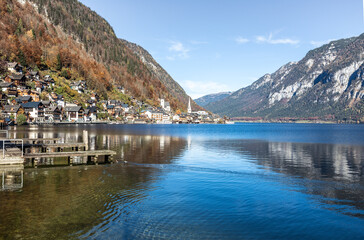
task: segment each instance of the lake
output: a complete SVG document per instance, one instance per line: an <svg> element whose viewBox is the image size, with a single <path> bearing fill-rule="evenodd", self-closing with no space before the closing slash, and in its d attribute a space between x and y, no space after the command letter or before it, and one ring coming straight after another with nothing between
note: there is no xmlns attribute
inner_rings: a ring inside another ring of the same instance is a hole
<svg viewBox="0 0 364 240"><path fill-rule="evenodd" d="M41 161L38 168L25 168L17 178L22 177L22 185L0 191L0 239L364 239L364 125L304 124L236 124L232 125L96 125L30 126L14 128L10 130L10 137L59 137L66 142L82 141L82 130L88 130L90 149L109 149L117 151L117 164L64 166L62 160L52 161L47 160Z"/></svg>

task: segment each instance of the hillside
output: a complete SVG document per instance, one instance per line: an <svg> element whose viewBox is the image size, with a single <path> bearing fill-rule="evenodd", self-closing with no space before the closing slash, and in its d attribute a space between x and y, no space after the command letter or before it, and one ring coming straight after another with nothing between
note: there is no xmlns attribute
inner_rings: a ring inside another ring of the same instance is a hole
<svg viewBox="0 0 364 240"><path fill-rule="evenodd" d="M121 85L126 89L126 93L141 100L148 101L153 104L158 104L158 98L162 97L167 99L171 104L172 108L186 108L188 97L184 91L180 89L180 95L175 97L171 84L177 84L170 78L168 87L157 75L150 71L146 64L127 46L125 42L117 38L112 28L104 19L76 0L32 0L28 1L0 0L1 21L0 52L1 59L7 61L18 61L25 67L30 67L42 70L50 70L54 72L68 72L64 74L70 80L86 80L88 85L105 98L115 97L115 88Z"/></svg>
<svg viewBox="0 0 364 240"><path fill-rule="evenodd" d="M179 101L184 103L188 102L188 96L185 92L183 88L175 81L173 79L155 60L145 49L138 45L127 41L122 39L120 39L121 42L130 49L131 49L146 66L151 73L165 85L170 95L169 95L164 98L169 98L173 96ZM203 110L200 106L193 101L191 102L193 110Z"/></svg>
<svg viewBox="0 0 364 240"><path fill-rule="evenodd" d="M251 85L245 88L240 89L226 98L212 104L207 105L206 109L218 114L233 117L260 117L264 119L291 118L312 118L343 120L354 120L363 119L364 115L364 35L361 36L332 42L309 52L301 61L289 63L283 66L272 74L267 74L259 79Z"/></svg>
<svg viewBox="0 0 364 240"><path fill-rule="evenodd" d="M203 107L209 104L214 102L219 101L231 95L233 93L231 92L220 92L222 93L218 93L206 95L202 97L198 98L194 100L197 104Z"/></svg>

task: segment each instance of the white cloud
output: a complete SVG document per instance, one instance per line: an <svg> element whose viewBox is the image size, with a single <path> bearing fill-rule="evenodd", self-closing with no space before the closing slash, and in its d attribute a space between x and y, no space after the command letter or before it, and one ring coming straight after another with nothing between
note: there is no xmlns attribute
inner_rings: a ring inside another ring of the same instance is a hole
<svg viewBox="0 0 364 240"><path fill-rule="evenodd" d="M258 36L256 37L256 41L259 43L278 44L285 44L296 45L300 43L300 41L298 40L293 39L289 38L285 38L275 39L274 38L272 33L270 33L268 37L262 36Z"/></svg>
<svg viewBox="0 0 364 240"><path fill-rule="evenodd" d="M238 36L240 37L238 37L234 40L239 44L243 44L249 42L249 39L245 38Z"/></svg>
<svg viewBox="0 0 364 240"><path fill-rule="evenodd" d="M205 95L210 94L228 91L232 90L228 87L228 85L215 82L192 81L189 80L182 82L182 84L187 93L194 99L201 97Z"/></svg>
<svg viewBox="0 0 364 240"><path fill-rule="evenodd" d="M328 39L330 40L318 41L310 41L310 44L316 47L319 47L332 41L335 41L335 39Z"/></svg>
<svg viewBox="0 0 364 240"><path fill-rule="evenodd" d="M172 60L173 60L177 57L182 58L180 59L185 59L189 58L189 55L190 49L186 48L181 42L177 41L172 41L170 47L168 48L169 52L173 53L175 55L167 57L167 59Z"/></svg>

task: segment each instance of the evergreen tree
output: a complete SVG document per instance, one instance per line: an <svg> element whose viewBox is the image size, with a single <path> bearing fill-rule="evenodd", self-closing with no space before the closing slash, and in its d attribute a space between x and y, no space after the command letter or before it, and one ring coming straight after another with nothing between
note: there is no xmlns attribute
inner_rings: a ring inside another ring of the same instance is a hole
<svg viewBox="0 0 364 240"><path fill-rule="evenodd" d="M57 54L57 62L56 69L57 71L61 71L63 66L61 59L61 58L60 54Z"/></svg>
<svg viewBox="0 0 364 240"><path fill-rule="evenodd" d="M17 57L18 57L18 62L23 66L27 66L27 63L26 58L22 50L20 49L19 49Z"/></svg>
<svg viewBox="0 0 364 240"><path fill-rule="evenodd" d="M23 33L24 31L23 22L22 24L22 19L20 18L18 22L18 24L17 28L15 32L16 35L19 35Z"/></svg>

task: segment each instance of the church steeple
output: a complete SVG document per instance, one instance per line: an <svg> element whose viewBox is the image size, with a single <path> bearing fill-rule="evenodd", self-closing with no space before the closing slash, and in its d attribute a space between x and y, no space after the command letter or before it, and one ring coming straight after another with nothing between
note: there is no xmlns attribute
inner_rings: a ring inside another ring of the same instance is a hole
<svg viewBox="0 0 364 240"><path fill-rule="evenodd" d="M188 114L191 114L192 113L191 104L190 98L189 96L189 101L187 111Z"/></svg>

